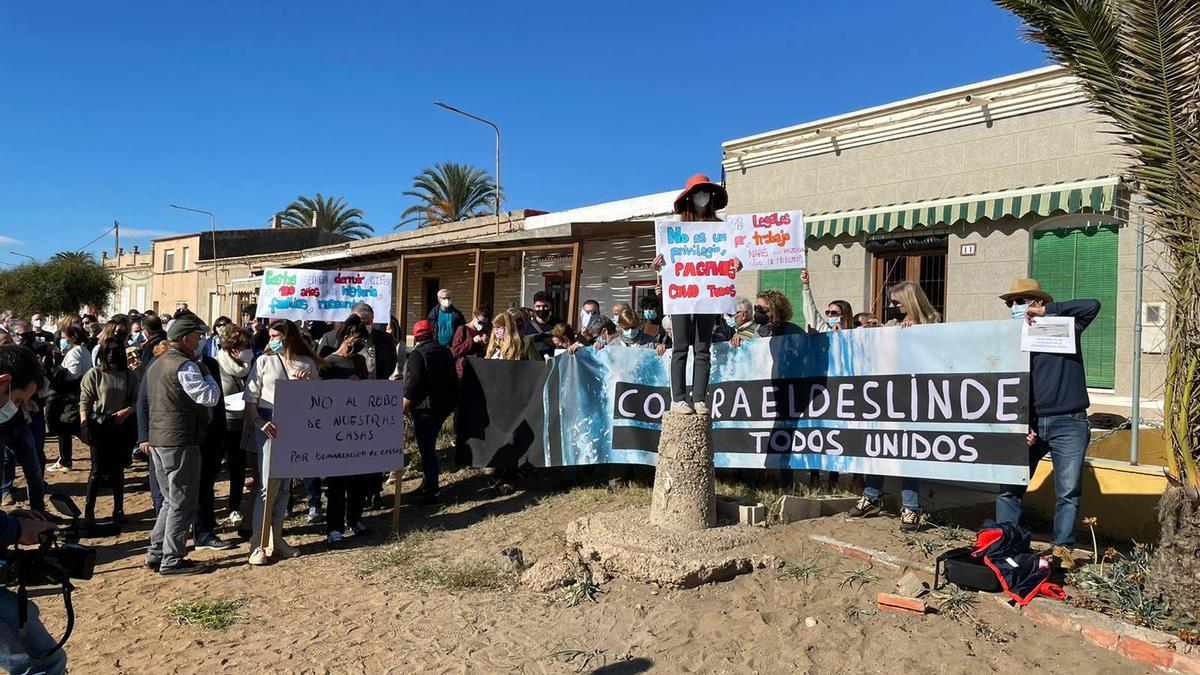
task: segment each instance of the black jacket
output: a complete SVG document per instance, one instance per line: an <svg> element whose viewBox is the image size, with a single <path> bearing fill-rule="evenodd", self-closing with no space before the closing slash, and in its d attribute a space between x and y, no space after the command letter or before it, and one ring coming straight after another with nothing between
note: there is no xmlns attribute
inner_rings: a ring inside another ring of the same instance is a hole
<svg viewBox="0 0 1200 675"><path fill-rule="evenodd" d="M1102 308L1098 300L1074 300L1046 304L1046 316L1074 317L1075 321L1076 339L1076 349L1074 354L1062 354L1035 352L1031 354L1032 415L1036 417L1084 412L1090 405L1086 384L1086 377L1080 340L1083 332L1097 316Z"/></svg>
<svg viewBox="0 0 1200 675"><path fill-rule="evenodd" d="M153 359L154 348L160 343L166 340L166 332L162 331L146 341L142 346L140 352L140 366L137 372L139 377L143 377L149 368L149 364Z"/></svg>
<svg viewBox="0 0 1200 675"><path fill-rule="evenodd" d="M433 339L428 339L418 344L409 355L404 383L404 395L411 403L410 412L431 412L435 414L447 414L454 410L458 403L459 387L454 355L450 350Z"/></svg>
<svg viewBox="0 0 1200 675"><path fill-rule="evenodd" d="M452 342L454 333L457 332L458 328L467 323L462 312L452 305L446 312L452 314L450 338L445 344L448 348ZM431 324L436 339L439 329L438 322L440 305L435 305L428 314L427 319Z"/></svg>

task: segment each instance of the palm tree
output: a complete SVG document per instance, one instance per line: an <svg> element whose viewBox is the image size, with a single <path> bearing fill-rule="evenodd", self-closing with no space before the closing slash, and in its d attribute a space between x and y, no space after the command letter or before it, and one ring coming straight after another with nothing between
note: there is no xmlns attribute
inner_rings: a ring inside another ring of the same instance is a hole
<svg viewBox="0 0 1200 675"><path fill-rule="evenodd" d="M414 223L422 226L453 222L485 214L491 205L494 209L495 181L487 172L471 165L446 162L437 163L414 178L413 189L402 193L417 199L418 203L411 206L402 213L402 220L395 229Z"/></svg>
<svg viewBox="0 0 1200 675"><path fill-rule="evenodd" d="M67 262L72 262L93 263L95 259L92 253L77 251L64 251L56 253L52 257L52 261Z"/></svg>
<svg viewBox="0 0 1200 675"><path fill-rule="evenodd" d="M1146 587L1165 602L1168 611L1177 617L1200 616L1200 511L1200 239L1200 89L1200 3L1195 0L995 0L1025 21L1027 37L1045 47L1053 59L1069 68L1078 77L1094 109L1108 118L1129 159L1128 178L1139 199L1135 201L1153 228L1153 238L1165 248L1170 268L1162 269L1173 310L1169 325L1164 420L1171 443L1169 468L1173 484L1164 494L1159 506L1160 542Z"/></svg>
<svg viewBox="0 0 1200 675"><path fill-rule="evenodd" d="M312 227L315 212L317 228L357 239L369 237L374 233L374 227L362 221L364 214L360 209L349 207L341 197L325 197L318 192L315 200L301 195L280 214L282 227Z"/></svg>

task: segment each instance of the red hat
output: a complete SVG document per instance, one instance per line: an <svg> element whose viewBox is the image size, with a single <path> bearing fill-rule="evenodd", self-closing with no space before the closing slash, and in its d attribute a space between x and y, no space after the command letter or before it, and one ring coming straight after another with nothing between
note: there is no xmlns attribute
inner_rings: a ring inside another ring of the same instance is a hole
<svg viewBox="0 0 1200 675"><path fill-rule="evenodd" d="M674 201L674 212L680 215L683 211L683 203L693 192L700 188L706 188L713 193L714 210L724 209L728 201L728 196L724 187L711 181L707 175L699 173L689 178L683 190Z"/></svg>
<svg viewBox="0 0 1200 675"><path fill-rule="evenodd" d="M427 320L421 320L415 323L413 331L413 335L415 339L421 339L430 336L432 333L432 324Z"/></svg>

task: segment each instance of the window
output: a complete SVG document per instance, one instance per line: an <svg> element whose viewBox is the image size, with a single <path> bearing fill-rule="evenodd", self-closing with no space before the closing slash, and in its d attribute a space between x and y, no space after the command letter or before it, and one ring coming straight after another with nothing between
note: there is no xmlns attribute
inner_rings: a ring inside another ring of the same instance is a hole
<svg viewBox="0 0 1200 675"><path fill-rule="evenodd" d="M480 274L480 283L478 304L488 306L495 309L495 296L496 272L484 272Z"/></svg>
<svg viewBox="0 0 1200 675"><path fill-rule="evenodd" d="M1055 300L1095 299L1101 302L1101 312L1080 337L1088 387L1112 389L1115 384L1115 356L1118 255L1118 227L1113 225L1037 230L1033 236L1032 275Z"/></svg>
<svg viewBox="0 0 1200 675"><path fill-rule="evenodd" d="M182 256L182 271L188 271L190 264L190 247L184 246Z"/></svg>
<svg viewBox="0 0 1200 675"><path fill-rule="evenodd" d="M631 291L631 307L637 316L641 315L639 307L642 298L656 295L655 291L657 282L654 280L630 281Z"/></svg>
<svg viewBox="0 0 1200 675"><path fill-rule="evenodd" d="M570 284L571 273L564 271L544 272L545 290L551 297L551 316L561 320L568 319L567 314L569 310L571 289Z"/></svg>
<svg viewBox="0 0 1200 675"><path fill-rule="evenodd" d="M907 280L918 284L936 310L947 320L945 313L946 285L946 260L948 248L948 238L944 235L927 236L869 242L867 247L874 255L871 310L875 315L886 322L890 287Z"/></svg>
<svg viewBox="0 0 1200 675"><path fill-rule="evenodd" d="M434 308L438 306L437 292L441 288L439 277L423 277L421 281L422 294L422 298L424 302L423 311L418 318L425 318L428 313Z"/></svg>
<svg viewBox="0 0 1200 675"><path fill-rule="evenodd" d="M175 249L164 251L163 258L163 272L171 272L175 270Z"/></svg>

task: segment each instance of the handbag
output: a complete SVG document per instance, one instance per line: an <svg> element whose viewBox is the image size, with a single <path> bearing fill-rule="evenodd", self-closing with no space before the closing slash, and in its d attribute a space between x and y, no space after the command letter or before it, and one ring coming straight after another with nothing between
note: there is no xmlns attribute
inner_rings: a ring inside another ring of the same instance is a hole
<svg viewBox="0 0 1200 675"><path fill-rule="evenodd" d="M1002 590L999 581L993 571L983 563L981 559L973 555L974 546L965 546L952 549L939 555L935 562L935 571L934 590L939 590L947 581L967 590L975 590L993 593Z"/></svg>

